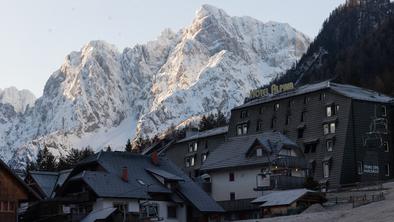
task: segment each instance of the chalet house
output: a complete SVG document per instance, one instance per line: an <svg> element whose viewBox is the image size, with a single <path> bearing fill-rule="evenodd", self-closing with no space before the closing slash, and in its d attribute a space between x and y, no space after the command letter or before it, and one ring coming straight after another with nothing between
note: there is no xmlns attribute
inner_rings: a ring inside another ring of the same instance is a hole
<svg viewBox="0 0 394 222"><path fill-rule="evenodd" d="M207 194L185 174L167 159L155 155L151 157L124 152L100 152L80 162L68 175L61 186L55 187L52 193L53 198L49 198L34 206L24 216L24 221L30 221L35 218L44 221L143 221L160 220L173 222L200 221L214 221L224 210ZM35 178L36 172L29 175Z"/></svg>
<svg viewBox="0 0 394 222"><path fill-rule="evenodd" d="M313 204L325 202L326 200L323 193L305 189L294 189L290 190L270 191L265 193L260 197L252 201L253 204L258 204L262 211L263 217L268 217L286 215L296 214L301 212Z"/></svg>
<svg viewBox="0 0 394 222"><path fill-rule="evenodd" d="M394 174L393 168L394 160L393 144L394 138L393 130L394 122L394 98L363 88L326 81L319 83L306 85L288 91L275 94L271 94L253 99L247 99L243 105L236 107L232 110L228 134L228 138L242 137L246 135L254 135L267 131L274 131L281 132L299 145L311 166L311 175L325 187L329 189L350 185L366 181L392 179Z"/></svg>
<svg viewBox="0 0 394 222"><path fill-rule="evenodd" d="M187 135L186 138L177 141L167 148L161 152L164 154L180 168L185 172L192 178L198 177L200 174L200 169L202 165L205 161L211 152L212 152L221 144L225 141L226 135L228 130L228 126L213 129L200 132L196 132L190 135Z"/></svg>
<svg viewBox="0 0 394 222"><path fill-rule="evenodd" d="M28 206L29 202L33 202L40 199L39 195L34 192L27 184L16 175L14 173L1 159L0 162L0 222L14 222L18 221L17 216L17 212Z"/></svg>
<svg viewBox="0 0 394 222"><path fill-rule="evenodd" d="M212 152L204 163L201 169L205 174L201 176L206 179L211 185L211 195L226 211L226 220L232 220L251 219L260 218L261 216L259 207L251 204L251 201L260 196L267 190L289 189L294 188L300 188L304 186L305 178L307 172L308 164L304 158L303 152L299 146L281 133L272 131L259 134L234 137L229 138Z"/></svg>

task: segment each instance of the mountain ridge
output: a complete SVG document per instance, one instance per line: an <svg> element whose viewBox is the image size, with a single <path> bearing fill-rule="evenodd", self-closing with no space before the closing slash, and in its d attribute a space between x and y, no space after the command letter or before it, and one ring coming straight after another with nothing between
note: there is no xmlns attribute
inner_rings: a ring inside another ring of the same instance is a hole
<svg viewBox="0 0 394 222"><path fill-rule="evenodd" d="M263 23L249 17L231 17L222 10L205 4L197 12L192 24L176 32L166 29L156 40L126 48L121 51L112 45L101 41L91 41L79 51L70 53L59 70L53 73L46 84L43 95L35 102L35 106L20 117L5 132L7 139L0 142L0 156L8 160L10 165L21 168L28 161L34 158L38 150L45 146L56 155L65 155L70 148L84 148L88 145L97 150L109 145L115 149L121 149L130 137L152 137L158 133L164 132L169 127L217 110L228 113L231 108L242 103L249 90L260 86L288 68L305 52L310 39L287 24L271 22Z"/></svg>

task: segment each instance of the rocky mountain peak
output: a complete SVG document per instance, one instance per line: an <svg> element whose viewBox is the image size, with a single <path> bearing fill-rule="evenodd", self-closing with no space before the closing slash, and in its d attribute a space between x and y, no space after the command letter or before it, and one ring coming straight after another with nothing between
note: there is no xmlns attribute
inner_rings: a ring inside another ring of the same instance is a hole
<svg viewBox="0 0 394 222"><path fill-rule="evenodd" d="M6 140L0 140L0 155L10 160L13 154L18 156L9 163L15 165L34 157L37 150L45 146L57 151L59 156L71 148L82 148L89 146L98 150L110 145L114 149L122 149L127 140L134 137L150 137L162 133L172 125L176 126L217 110L227 113L235 106L241 104L249 91L266 83L292 65L299 57L299 53L305 51L309 43L309 39L286 24L269 25L249 17L231 17L222 10L209 5L202 5L191 25L177 32L165 29L156 40L126 48L121 53L112 45L102 41L91 41L78 52L73 52L68 55L64 64L51 76L46 85L44 94L36 103L34 109L6 129L10 133ZM11 146L11 151L5 148Z"/></svg>
<svg viewBox="0 0 394 222"><path fill-rule="evenodd" d="M36 100L36 98L32 92L28 90L24 89L23 90L19 90L15 87L8 87L10 88L0 89L0 103L12 105L14 108L16 112L21 113L25 112L28 107L33 107Z"/></svg>

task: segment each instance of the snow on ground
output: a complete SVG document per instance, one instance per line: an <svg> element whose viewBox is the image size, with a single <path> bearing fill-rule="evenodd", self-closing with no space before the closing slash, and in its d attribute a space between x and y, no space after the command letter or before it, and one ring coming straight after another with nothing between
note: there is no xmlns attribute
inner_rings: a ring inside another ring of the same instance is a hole
<svg viewBox="0 0 394 222"><path fill-rule="evenodd" d="M352 208L351 204L343 204L332 207L326 207L325 211L316 213L306 213L298 215L279 217L264 219L245 220L241 222L316 222L383 222L390 222L394 221L394 182L384 184L384 188L389 188L385 195L385 200L368 204L357 208Z"/></svg>

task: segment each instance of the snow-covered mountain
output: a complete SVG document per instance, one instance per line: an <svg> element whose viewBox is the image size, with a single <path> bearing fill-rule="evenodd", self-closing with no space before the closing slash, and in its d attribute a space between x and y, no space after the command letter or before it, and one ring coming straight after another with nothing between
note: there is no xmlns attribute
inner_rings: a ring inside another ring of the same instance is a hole
<svg viewBox="0 0 394 222"><path fill-rule="evenodd" d="M4 139L0 141L0 155L12 165L17 166L36 155L37 150L46 146L59 155L64 154L71 147L81 148L89 146L99 150L110 144L113 149L122 149L128 138L136 136L152 136L163 131L172 125L177 125L187 120L219 109L227 114L232 107L240 104L249 91L268 82L275 76L289 68L306 51L310 39L287 24L272 22L264 23L249 17L231 17L222 10L205 4L197 12L194 20L191 25L177 32L165 29L156 40L119 51L114 46L102 41L93 41L84 46L79 52L73 52L68 55L63 65L50 78L46 84L42 97L37 100L33 108L27 110L23 115L13 118L7 129L1 132Z"/></svg>
<svg viewBox="0 0 394 222"><path fill-rule="evenodd" d="M9 104L13 106L16 112L23 113L28 107L32 107L33 106L36 99L36 98L33 93L28 90L18 90L17 88L13 87L8 87L10 88L0 89L0 103L5 104Z"/></svg>

